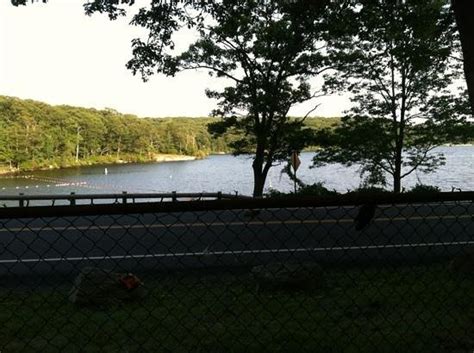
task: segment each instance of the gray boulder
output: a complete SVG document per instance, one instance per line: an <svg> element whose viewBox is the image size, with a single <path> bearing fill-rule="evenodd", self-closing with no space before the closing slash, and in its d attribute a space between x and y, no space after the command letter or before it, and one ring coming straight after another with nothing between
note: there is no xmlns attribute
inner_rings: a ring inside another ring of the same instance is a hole
<svg viewBox="0 0 474 353"><path fill-rule="evenodd" d="M138 300L146 297L146 290L143 284L135 275L128 273L118 273L98 268L90 267L84 267L75 280L72 288L69 294L69 300L78 305L99 305L116 304L121 302Z"/></svg>
<svg viewBox="0 0 474 353"><path fill-rule="evenodd" d="M323 270L317 263L283 263L277 262L253 267L251 272L257 284L257 289L288 290L313 290L321 287L323 280Z"/></svg>

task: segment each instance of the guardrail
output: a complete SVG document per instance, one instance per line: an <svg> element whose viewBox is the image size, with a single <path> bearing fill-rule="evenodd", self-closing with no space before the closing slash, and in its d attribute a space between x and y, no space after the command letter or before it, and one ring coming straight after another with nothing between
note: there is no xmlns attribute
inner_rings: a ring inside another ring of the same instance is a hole
<svg viewBox="0 0 474 353"><path fill-rule="evenodd" d="M79 204L84 205L93 205L99 202L110 200L112 204L123 204L134 203L176 201L182 200L191 201L214 200L223 200L250 199L252 197L235 194L226 194L221 192L213 193L179 193L175 192L167 193L128 193L124 190L122 193L104 194L77 194L73 192L69 194L53 195L25 195L21 193L18 195L0 195L0 205L2 201L12 202L21 207L30 207L34 201L40 202L40 206L45 206L44 201L51 202L51 206L55 206L67 204L71 206L75 206ZM3 204L5 208L8 205Z"/></svg>

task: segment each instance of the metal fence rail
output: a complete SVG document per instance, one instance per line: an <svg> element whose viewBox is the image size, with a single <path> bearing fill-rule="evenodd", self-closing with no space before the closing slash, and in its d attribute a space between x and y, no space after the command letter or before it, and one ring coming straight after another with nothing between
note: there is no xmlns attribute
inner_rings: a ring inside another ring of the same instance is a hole
<svg viewBox="0 0 474 353"><path fill-rule="evenodd" d="M473 316L474 276L474 192L415 195L351 195L321 198L246 199L132 203L43 207L0 208L0 352L363 352L470 352L474 350Z"/></svg>
<svg viewBox="0 0 474 353"><path fill-rule="evenodd" d="M45 203L54 206L68 204L72 206L80 204L93 205L97 203L112 203L114 204L121 203L160 202L186 200L202 201L200 200L222 200L249 199L252 197L235 194L226 194L221 192L213 193L179 193L175 192L167 193L130 193L123 191L122 193L108 194L77 194L73 192L69 194L45 195L26 195L22 193L18 195L0 195L0 203L6 201L11 203L10 207L45 206ZM4 204L5 208L8 205ZM39 202L36 204L33 202Z"/></svg>

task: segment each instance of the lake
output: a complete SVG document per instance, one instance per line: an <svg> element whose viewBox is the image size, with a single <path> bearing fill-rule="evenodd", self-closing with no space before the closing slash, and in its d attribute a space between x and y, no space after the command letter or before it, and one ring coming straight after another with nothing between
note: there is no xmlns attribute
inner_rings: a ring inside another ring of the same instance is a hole
<svg viewBox="0 0 474 353"><path fill-rule="evenodd" d="M202 160L176 162L96 166L34 172L15 177L4 176L0 178L0 195L31 194L63 194L72 192L81 193L118 193L124 191L131 192L218 192L232 193L236 191L240 194L251 195L253 187L253 181L250 156L235 157L228 155L214 155ZM413 173L402 182L404 187L409 188L419 182L437 186L446 191L450 191L453 186L464 191L474 190L474 146L439 147L437 151L443 152L446 157L446 164L433 174ZM309 168L314 152L301 153L301 164L297 175L306 183L323 181L326 187L342 192L358 187L360 180L357 166L348 168L337 164L313 169ZM294 186L287 176L281 174L282 165L271 169L265 188L274 188L281 191L290 191ZM103 173L106 167L108 174Z"/></svg>

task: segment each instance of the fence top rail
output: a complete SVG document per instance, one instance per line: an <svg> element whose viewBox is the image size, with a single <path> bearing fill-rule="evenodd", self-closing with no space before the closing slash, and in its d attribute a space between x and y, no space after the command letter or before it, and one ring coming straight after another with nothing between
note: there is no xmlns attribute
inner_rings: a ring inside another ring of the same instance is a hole
<svg viewBox="0 0 474 353"><path fill-rule="evenodd" d="M30 195L0 195L0 200L5 201L17 201L22 200L26 201L33 200L76 200L111 199L162 199L185 198L221 198L225 199L246 198L248 199L252 197L242 195L219 193L178 193L174 192L168 193L132 193L122 192L124 193L100 194L74 194L76 193L50 195L46 194Z"/></svg>
<svg viewBox="0 0 474 353"><path fill-rule="evenodd" d="M357 195L351 194L321 197L293 197L271 198L241 198L213 200L195 201L157 202L120 204L107 204L64 206L9 207L0 209L0 219L79 216L97 215L159 213L208 211L219 210L254 209L320 207L343 206L355 206L368 203L380 205L389 204L405 204L451 202L474 202L474 192L443 192L430 194L371 194Z"/></svg>

